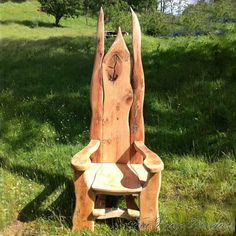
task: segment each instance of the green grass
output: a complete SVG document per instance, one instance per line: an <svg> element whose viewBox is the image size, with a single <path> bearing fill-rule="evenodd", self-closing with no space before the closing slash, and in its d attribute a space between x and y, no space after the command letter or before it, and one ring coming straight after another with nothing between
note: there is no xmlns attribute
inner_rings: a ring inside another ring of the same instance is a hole
<svg viewBox="0 0 236 236"><path fill-rule="evenodd" d="M40 4L35 1L27 1L21 4L8 2L1 5L1 13L0 17L1 27L0 25L1 38L20 38L34 40L47 38L52 37L59 37L64 36L69 37L93 35L96 31L96 20L89 18L86 25L86 20L84 17L80 17L77 19L62 19L61 23L62 27L54 27L54 18L39 10Z"/></svg>
<svg viewBox="0 0 236 236"><path fill-rule="evenodd" d="M39 4L34 1L27 1L20 4L9 2L0 5L0 31L1 35L0 74L0 152L1 174L0 228L9 234L8 225L14 225L14 221L18 216L24 223L21 229L24 235L76 235L71 233L71 218L74 206L72 175L69 163L72 155L81 149L88 142L90 117L89 100L89 89L95 46L96 20L89 18L87 26L85 18L63 20L60 28L52 27L53 18L37 11ZM236 35L232 34L221 37L212 36L169 38L155 38L143 36L143 54L146 88L144 112L146 133L146 144L161 156L165 164L160 200L161 228L161 235L232 235L235 223L236 205L236 100L235 96L236 86ZM86 232L82 235L139 235L134 222L112 221L97 223L94 234ZM157 235L156 231L141 235ZM130 37L126 41L130 48Z"/></svg>

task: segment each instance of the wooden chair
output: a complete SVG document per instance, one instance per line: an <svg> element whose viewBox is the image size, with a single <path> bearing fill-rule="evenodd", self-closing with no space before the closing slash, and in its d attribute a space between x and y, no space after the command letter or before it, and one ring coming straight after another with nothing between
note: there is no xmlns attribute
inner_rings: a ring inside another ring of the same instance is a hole
<svg viewBox="0 0 236 236"><path fill-rule="evenodd" d="M74 180L76 199L76 204L73 219L73 230L94 229L94 223L95 219L105 219L115 217L120 217L129 219L139 218L139 230L151 230L158 226L159 222L158 204L158 200L161 182L161 172L164 167L163 163L159 157L145 146L144 141L144 127L143 110L144 88L144 76L141 58L141 34L139 22L136 15L132 10L132 37L133 59L131 64L130 54L127 48L120 29L120 27L115 40L104 57L104 15L101 8L98 20L97 35L97 44L95 60L91 84L91 100L92 116L90 130L90 143L81 151L74 156L71 163L74 170ZM105 208L105 195L126 195L126 201L127 209L111 208ZM138 203L135 201L138 196Z"/></svg>

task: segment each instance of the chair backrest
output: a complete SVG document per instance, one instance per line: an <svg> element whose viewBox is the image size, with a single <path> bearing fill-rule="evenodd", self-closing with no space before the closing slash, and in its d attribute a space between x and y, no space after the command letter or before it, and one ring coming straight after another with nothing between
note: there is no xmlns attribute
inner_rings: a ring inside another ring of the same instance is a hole
<svg viewBox="0 0 236 236"><path fill-rule="evenodd" d="M133 62L131 67L131 60L129 51L126 45L120 27L117 36L114 42L104 57L104 19L103 12L101 9L98 21L97 40L97 46L91 85L91 100L92 116L90 130L90 138L100 140L101 144L99 149L92 157L92 162L121 163L142 163L142 157L135 152L133 146L133 141L144 141L143 107L144 87L144 80L141 56L141 34L138 20L134 12L132 12L133 21L132 32Z"/></svg>

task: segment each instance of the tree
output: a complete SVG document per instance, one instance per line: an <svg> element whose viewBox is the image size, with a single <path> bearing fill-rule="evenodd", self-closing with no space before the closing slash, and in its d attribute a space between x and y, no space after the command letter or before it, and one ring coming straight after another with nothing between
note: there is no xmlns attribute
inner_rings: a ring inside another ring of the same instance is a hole
<svg viewBox="0 0 236 236"><path fill-rule="evenodd" d="M59 23L62 17L74 17L79 15L79 12L83 5L83 0L39 0L41 6L40 10L55 17L55 24L58 28L59 24Z"/></svg>
<svg viewBox="0 0 236 236"><path fill-rule="evenodd" d="M131 21L129 5L128 5L127 1L123 0L97 0L95 1L87 1L88 6L91 12L92 13L96 15L100 8L102 6L104 10L104 14L105 18L104 18L106 26L109 30L113 30L114 31L118 30L118 26L122 26L122 30L128 31L130 29Z"/></svg>
<svg viewBox="0 0 236 236"><path fill-rule="evenodd" d="M159 3L158 4L157 0L139 0L137 4L136 5L135 11L136 10L141 11L146 11L144 12L150 11L157 10ZM132 1L128 1L128 3L129 5L134 6L135 6L134 4L130 4L129 2L133 2Z"/></svg>
<svg viewBox="0 0 236 236"><path fill-rule="evenodd" d="M159 4L160 6L160 10L161 12L165 12L166 6L166 0L160 0Z"/></svg>
<svg viewBox="0 0 236 236"><path fill-rule="evenodd" d="M222 18L229 18L234 16L235 15L233 7L233 1L229 0L219 0L221 1L216 1L214 5L215 5L215 13L217 17Z"/></svg>

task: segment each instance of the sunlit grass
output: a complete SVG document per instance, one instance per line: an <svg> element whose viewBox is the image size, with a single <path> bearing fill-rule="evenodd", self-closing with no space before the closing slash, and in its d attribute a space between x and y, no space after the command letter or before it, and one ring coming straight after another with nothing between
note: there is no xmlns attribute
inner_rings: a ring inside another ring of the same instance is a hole
<svg viewBox="0 0 236 236"><path fill-rule="evenodd" d="M21 4L8 2L0 5L1 10L0 21L0 38L21 38L35 40L39 39L43 39L51 37L62 37L60 36L74 37L84 35L94 35L96 31L96 20L90 18L86 21L85 17L81 17L74 19L70 18L61 20L61 27L54 27L54 18L46 13L40 11L40 4L36 1L27 1Z"/></svg>

